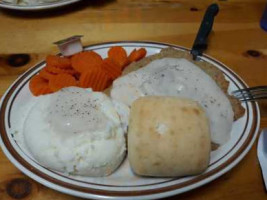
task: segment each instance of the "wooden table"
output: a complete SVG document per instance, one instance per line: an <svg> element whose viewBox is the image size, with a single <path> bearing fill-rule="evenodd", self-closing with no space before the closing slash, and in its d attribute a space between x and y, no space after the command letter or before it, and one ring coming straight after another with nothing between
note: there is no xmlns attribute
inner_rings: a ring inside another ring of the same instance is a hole
<svg viewBox="0 0 267 200"><path fill-rule="evenodd" d="M191 47L205 10L212 1L205 1L167 0L162 1L156 0L89 0L60 9L42 12L23 12L0 10L0 95L2 95L11 83L22 73L34 64L43 59L46 54L57 53L57 48L51 42L77 34L85 35L82 40L84 45L115 40L149 40L177 44L187 47ZM216 18L214 28L209 41L209 47L206 53L223 62L240 75L250 86L267 85L267 33L260 28L259 22L265 6L266 0L248 0L244 1L236 0L223 0L218 2L221 10ZM264 188L259 164L256 154L256 142L252 149L244 159L232 170L216 180L200 188L184 194L179 195L179 199L218 199L231 200L240 199L244 200L257 199L266 199L267 195ZM32 184L32 191L23 199L27 200L68 199L79 199L52 190L31 180L14 167L0 150L0 200L17 198L14 194L21 192L20 184L13 180L17 178L25 179L27 183ZM11 54L30 54L30 62L20 67L14 67L14 58ZM267 102L263 100L260 104L261 114L261 127L267 127ZM15 183L15 189L12 194L7 192L7 185Z"/></svg>

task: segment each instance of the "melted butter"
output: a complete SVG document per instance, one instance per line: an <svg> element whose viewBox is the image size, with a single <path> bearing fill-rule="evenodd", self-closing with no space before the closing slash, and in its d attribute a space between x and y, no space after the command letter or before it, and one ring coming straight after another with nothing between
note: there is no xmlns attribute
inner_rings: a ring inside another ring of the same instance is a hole
<svg viewBox="0 0 267 200"><path fill-rule="evenodd" d="M217 85L214 80L197 66L185 59L165 58L163 59L159 59L152 62L143 68L128 74L118 79L113 83L113 87L111 93L112 98L122 102L131 107L132 102L141 96L147 95L166 96L175 96L193 99L201 104L210 120L211 137L213 142L220 144L224 144L230 137L233 119L233 111L230 102L224 93Z"/></svg>

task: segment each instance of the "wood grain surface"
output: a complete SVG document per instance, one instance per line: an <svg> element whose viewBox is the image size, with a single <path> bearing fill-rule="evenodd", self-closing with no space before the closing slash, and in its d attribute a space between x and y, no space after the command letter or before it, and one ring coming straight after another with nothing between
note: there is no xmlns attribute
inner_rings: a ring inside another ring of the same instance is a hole
<svg viewBox="0 0 267 200"><path fill-rule="evenodd" d="M181 45L187 47L191 47L205 10L210 3L217 2L220 7L220 12L216 18L214 27L209 42L209 47L206 53L223 62L241 76L250 86L267 85L267 33L260 28L259 24L266 2L265 0L236 0L206 1L168 0L87 0L73 5L48 11L36 12L22 12L0 9L0 94L1 96L13 81L26 70L43 59L48 54L57 53L57 49L52 42L77 34L85 35L82 39L84 45L108 41L125 40L150 40ZM267 194L264 188L260 167L256 154L256 142L252 149L244 159L232 170L216 180L200 188L168 199L199 199L234 200L238 199L247 200L260 200L267 199ZM49 199L60 200L69 200L78 198L59 193L37 183L24 175L16 169L0 150L0 200L23 199L45 200ZM267 127L267 102L263 100L260 104L261 114L261 127ZM30 55L30 60L25 64L26 56ZM13 66L23 64L19 67L13 67ZM27 54L22 56L15 54Z"/></svg>

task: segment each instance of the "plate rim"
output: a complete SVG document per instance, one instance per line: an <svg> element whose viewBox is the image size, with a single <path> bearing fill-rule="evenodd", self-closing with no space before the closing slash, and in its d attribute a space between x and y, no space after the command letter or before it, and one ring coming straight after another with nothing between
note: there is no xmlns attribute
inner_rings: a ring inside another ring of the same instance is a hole
<svg viewBox="0 0 267 200"><path fill-rule="evenodd" d="M47 179L41 180L43 178L38 176L27 171L28 169L23 166L14 158L12 156L4 144L2 140L2 128L6 125L1 122L5 120L1 120L0 127L1 135L0 140L0 144L5 153L10 160L13 160L13 164L21 170L21 167L23 172L35 180L49 187L71 195L73 195L88 198L113 198L117 199L121 198L125 199L129 197L130 199L149 198L160 198L181 193L181 192L175 192L175 190L181 190L176 188L170 190L154 193L145 194L141 195L135 194L132 192L130 193L135 195L133 196L121 196L121 191L113 193L111 195L112 191L105 191L110 194L103 194L103 191L94 191L97 193L85 193L88 195L76 194L76 190L67 189L52 182L45 180ZM260 115L258 105L256 102L253 102L253 117L257 117L256 123L253 123L254 127L253 126L254 131L251 135L252 139L246 138L246 140L238 150L238 151L243 147L241 153L233 158L231 156L232 160L230 163L222 163L227 165L213 175L202 180L204 183L195 186L187 189L184 192L206 184L207 183L219 177L231 169L239 162L240 162L250 149L255 140L258 133L260 120L259 121ZM111 42L108 42L89 45L84 48L92 48L95 46L99 46L117 44L125 44L129 43L136 44L146 44L159 45L167 47L172 47L184 50L189 50L188 48L177 45L165 43L150 41L115 41ZM19 84L19 80L24 80L27 76L29 74L33 72L44 63L44 60L29 69L15 80L7 90L3 96L2 96L0 105L1 107L0 118L3 119L5 112L2 111L2 104L6 97L12 96L12 92L9 91L14 87L14 91L16 88L16 84ZM247 87L246 83L234 72L229 68L225 65L214 58L205 54L202 56L221 66L231 73L243 86ZM162 187L166 188L171 187L175 187L176 184L169 186ZM124 191L125 193L129 193L128 191ZM90 188L90 190L96 190L91 188ZM119 192L120 195L116 196ZM162 188L158 188L157 191ZM143 191L140 192L143 193Z"/></svg>
<svg viewBox="0 0 267 200"><path fill-rule="evenodd" d="M0 8L15 10L26 11L34 11L50 9L56 8L64 6L75 3L81 1L81 0L62 0L58 2L52 2L44 4L38 5L26 6L22 6L5 2L1 1L0 2Z"/></svg>

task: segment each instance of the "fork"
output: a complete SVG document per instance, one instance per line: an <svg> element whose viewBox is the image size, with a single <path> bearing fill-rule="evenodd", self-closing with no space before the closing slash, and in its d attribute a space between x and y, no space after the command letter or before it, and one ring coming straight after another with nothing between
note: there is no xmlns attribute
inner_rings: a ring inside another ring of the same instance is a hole
<svg viewBox="0 0 267 200"><path fill-rule="evenodd" d="M257 87L253 87L241 89L233 91L232 94L235 98L237 98L242 101L254 101L262 99L267 99L267 86L255 86Z"/></svg>

